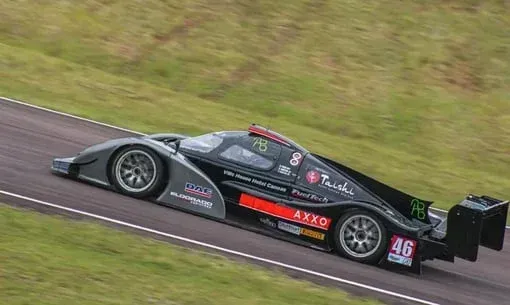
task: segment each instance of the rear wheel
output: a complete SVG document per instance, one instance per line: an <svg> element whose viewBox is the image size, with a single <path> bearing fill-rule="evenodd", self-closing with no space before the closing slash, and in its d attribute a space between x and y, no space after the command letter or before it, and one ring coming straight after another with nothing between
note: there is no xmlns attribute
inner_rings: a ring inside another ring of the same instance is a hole
<svg viewBox="0 0 510 305"><path fill-rule="evenodd" d="M114 185L120 192L130 196L139 198L146 197L153 195L159 190L163 182L164 166L160 158L150 149L143 146L129 146L119 151L115 156L110 168L110 176Z"/></svg>
<svg viewBox="0 0 510 305"><path fill-rule="evenodd" d="M337 223L334 236L336 248L341 255L355 261L372 264L377 263L384 254L387 247L387 234L386 229L381 221L376 216L369 212L361 210L355 210L342 215Z"/></svg>

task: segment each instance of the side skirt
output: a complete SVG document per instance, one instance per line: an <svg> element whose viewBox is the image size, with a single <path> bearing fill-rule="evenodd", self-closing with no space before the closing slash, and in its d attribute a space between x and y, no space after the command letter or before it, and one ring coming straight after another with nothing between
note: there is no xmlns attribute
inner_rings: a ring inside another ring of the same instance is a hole
<svg viewBox="0 0 510 305"><path fill-rule="evenodd" d="M270 237L276 239L292 243L324 252L332 252L333 249L321 246L308 242L279 230L262 225L257 219L256 215L246 217L242 217L228 211L231 207L227 202L227 212L225 220L212 217L199 213L194 212L171 204L162 203L155 200L148 200L153 203L164 206L203 218L226 224L230 226L235 227L252 232Z"/></svg>

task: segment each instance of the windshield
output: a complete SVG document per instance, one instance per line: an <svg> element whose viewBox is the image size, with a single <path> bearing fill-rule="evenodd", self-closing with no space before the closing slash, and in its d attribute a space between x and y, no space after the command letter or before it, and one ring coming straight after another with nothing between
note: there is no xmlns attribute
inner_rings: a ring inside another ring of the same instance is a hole
<svg viewBox="0 0 510 305"><path fill-rule="evenodd" d="M203 153L208 153L217 147L223 142L223 138L222 138L220 133L211 133L194 137L184 139L180 143L180 147L188 150L197 151Z"/></svg>

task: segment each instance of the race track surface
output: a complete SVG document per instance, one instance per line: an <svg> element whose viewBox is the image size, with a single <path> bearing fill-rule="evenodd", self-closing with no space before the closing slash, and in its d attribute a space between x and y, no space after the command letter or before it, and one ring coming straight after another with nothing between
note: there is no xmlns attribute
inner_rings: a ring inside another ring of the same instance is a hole
<svg viewBox="0 0 510 305"><path fill-rule="evenodd" d="M437 261L426 262L421 276L395 273L375 267L357 264L330 254L317 251L195 216L147 202L129 198L100 188L51 175L49 169L52 158L56 156L72 156L87 146L115 137L125 136L129 133L40 110L0 100L0 190L22 195L169 233L315 271L442 304L478 304L497 305L510 304L510 235L507 230L505 248L501 253L481 248L478 262L472 263L458 259L455 264ZM413 304L406 301L293 271L288 274L323 284L336 286L356 294L371 295L391 304ZM55 210L0 194L0 202L37 209L44 212L60 213ZM171 242L188 246L184 243L167 239Z"/></svg>

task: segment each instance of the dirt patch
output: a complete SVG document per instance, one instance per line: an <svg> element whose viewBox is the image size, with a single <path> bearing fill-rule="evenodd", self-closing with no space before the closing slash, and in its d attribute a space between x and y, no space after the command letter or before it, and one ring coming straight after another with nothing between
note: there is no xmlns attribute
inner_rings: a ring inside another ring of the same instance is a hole
<svg viewBox="0 0 510 305"><path fill-rule="evenodd" d="M174 27L165 33L157 33L153 36L155 41L157 45L166 43L174 39L185 37L191 29L200 26L206 19L196 19L186 18L182 23Z"/></svg>
<svg viewBox="0 0 510 305"><path fill-rule="evenodd" d="M476 92L482 90L483 83L482 79L475 70L468 62L462 61L454 61L449 64L444 77L447 83L460 88L467 91Z"/></svg>

